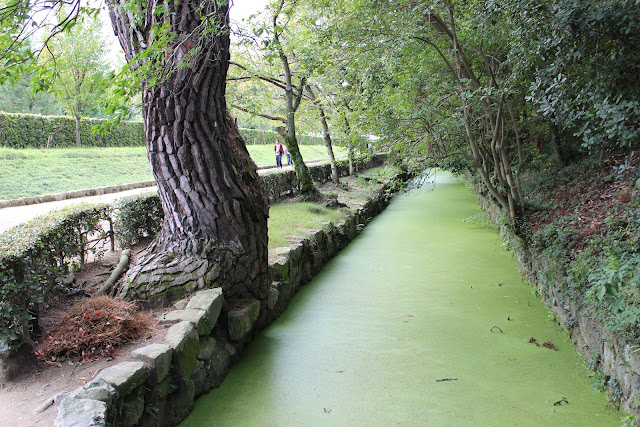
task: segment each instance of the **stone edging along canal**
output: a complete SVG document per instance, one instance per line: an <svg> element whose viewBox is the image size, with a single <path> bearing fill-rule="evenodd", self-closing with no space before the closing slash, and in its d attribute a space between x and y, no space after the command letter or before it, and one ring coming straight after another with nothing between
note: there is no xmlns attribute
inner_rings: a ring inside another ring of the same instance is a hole
<svg viewBox="0 0 640 427"><path fill-rule="evenodd" d="M102 426L107 425L130 426L168 426L177 424L188 415L192 408L196 397L219 385L238 356L255 334L266 327L282 313L298 290L320 272L324 265L355 238L366 224L389 205L391 186L387 183L362 207L337 224L329 223L299 243L286 248L279 248L277 261L269 265L273 281L266 301L247 300L230 308L225 302L221 287L197 292L188 302L180 301L178 310L166 312L159 322L170 325L164 343L150 345L133 351L127 361L99 371L93 379L77 389L56 396L58 415L55 420L55 426Z"/></svg>
<svg viewBox="0 0 640 427"><path fill-rule="evenodd" d="M535 252L524 246L521 239L510 231L506 226L500 226L500 233L517 259L521 273L535 288L538 296L553 313L557 321L568 333L577 350L595 372L599 372L604 378L609 400L620 404L620 409L628 413L640 415L640 358L632 346L620 340L607 330L604 324L596 319L587 308L574 299L570 300L569 304L560 304L558 296L564 294L564 300L572 297L560 288L563 274L560 270L556 274L556 279L553 283L547 282L541 272L547 267L536 256ZM496 224L500 224L501 212L499 207L483 194L479 188L467 179L482 208Z"/></svg>

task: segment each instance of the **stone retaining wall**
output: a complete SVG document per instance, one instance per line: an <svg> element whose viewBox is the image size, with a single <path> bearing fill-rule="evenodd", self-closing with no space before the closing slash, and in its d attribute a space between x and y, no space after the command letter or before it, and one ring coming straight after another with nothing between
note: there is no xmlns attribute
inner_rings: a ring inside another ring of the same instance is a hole
<svg viewBox="0 0 640 427"><path fill-rule="evenodd" d="M585 305L580 304L579 296L568 294L567 290L561 289L563 274L562 269L551 266L539 259L531 248L525 246L520 238L513 234L504 224L501 228L501 236L507 243L517 259L521 273L535 288L538 296L553 313L557 321L566 331L579 352L585 360L589 368L602 375L609 399L615 404L619 404L622 411L640 416L640 356L635 348L617 338L600 323ZM483 194L478 188L473 188L481 206L497 224L503 223L501 209ZM556 273L554 282L548 281L542 272L555 268ZM636 425L640 425L640 420L636 420Z"/></svg>
<svg viewBox="0 0 640 427"><path fill-rule="evenodd" d="M164 313L159 321L169 327L163 344L152 344L132 352L127 361L102 370L90 381L73 391L55 396L58 413L54 425L59 427L82 426L169 426L177 424L186 417L192 408L196 397L219 385L228 371L231 364L256 333L267 326L283 312L297 291L314 277L328 261L358 235L363 226L389 204L386 186L361 208L337 224L327 223L308 238L290 247L278 249L278 260L270 266L273 282L266 300L225 301L221 287L197 292L188 302L184 300L176 303L177 310Z"/></svg>

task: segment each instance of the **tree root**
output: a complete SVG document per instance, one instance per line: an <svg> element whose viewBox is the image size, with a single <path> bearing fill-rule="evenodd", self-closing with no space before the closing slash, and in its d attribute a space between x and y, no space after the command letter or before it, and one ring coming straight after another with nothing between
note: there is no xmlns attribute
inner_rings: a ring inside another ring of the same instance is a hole
<svg viewBox="0 0 640 427"><path fill-rule="evenodd" d="M119 277L123 272L128 265L131 253L131 249L126 249L122 251L119 262L114 270L103 286L93 295L96 297L102 295L109 291L110 289L116 282Z"/></svg>

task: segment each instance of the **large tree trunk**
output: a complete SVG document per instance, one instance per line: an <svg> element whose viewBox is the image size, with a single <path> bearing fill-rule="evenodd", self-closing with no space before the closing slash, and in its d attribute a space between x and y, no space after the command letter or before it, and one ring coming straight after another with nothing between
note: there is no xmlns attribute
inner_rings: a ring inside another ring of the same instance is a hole
<svg viewBox="0 0 640 427"><path fill-rule="evenodd" d="M129 61L135 60L136 48L152 42L151 24L166 22L177 36L164 58L190 58L178 67L174 67L173 73L154 87L145 87L143 93L145 133L149 157L165 215L163 227L159 235L128 272L118 291L120 295L148 301L153 306L169 302L196 289L222 286L226 299L252 298L265 299L268 291L267 224L268 206L258 179L257 171L234 122L229 115L224 97L229 59L228 4L190 0L166 3L167 14L158 14L148 10L134 21L125 0L110 1L110 13L115 31ZM203 16L208 16L217 27L217 31L205 33L198 28Z"/></svg>

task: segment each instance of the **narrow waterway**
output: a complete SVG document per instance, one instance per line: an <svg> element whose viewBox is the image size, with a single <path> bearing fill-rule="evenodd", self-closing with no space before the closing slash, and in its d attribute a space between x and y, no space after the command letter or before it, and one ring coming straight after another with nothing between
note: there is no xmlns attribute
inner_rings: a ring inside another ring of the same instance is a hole
<svg viewBox="0 0 640 427"><path fill-rule="evenodd" d="M550 319L550 314L523 283L511 255L504 250L496 231L462 220L480 212L470 191L448 175L437 175L435 189L431 185L395 198L389 207L366 227L360 236L325 267L321 274L300 291L284 314L254 340L220 387L201 397L183 426L396 425L525 426L573 426L620 425L620 416L608 407L604 394L593 390L593 383L571 343ZM558 351L528 343L532 336L540 343L552 342Z"/></svg>

